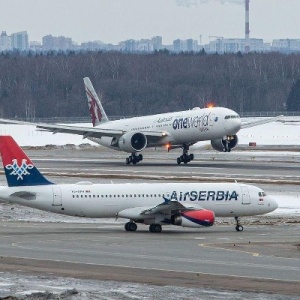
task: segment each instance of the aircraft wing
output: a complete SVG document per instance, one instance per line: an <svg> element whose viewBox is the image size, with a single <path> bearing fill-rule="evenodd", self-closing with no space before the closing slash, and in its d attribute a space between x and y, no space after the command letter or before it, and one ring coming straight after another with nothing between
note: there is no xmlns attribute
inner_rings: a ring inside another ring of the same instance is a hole
<svg viewBox="0 0 300 300"><path fill-rule="evenodd" d="M266 118L255 121L243 123L241 127L241 129L246 128L248 128L264 124L271 122L273 122L279 120L284 116L282 115L279 116L270 118Z"/></svg>
<svg viewBox="0 0 300 300"><path fill-rule="evenodd" d="M159 214L163 214L167 215L179 213L188 211L199 210L203 209L202 207L196 204L191 205L187 206L175 200L165 200L164 202L152 207L134 207L123 210L117 213L116 217L121 217L131 219L145 219L153 217L153 215Z"/></svg>
<svg viewBox="0 0 300 300"><path fill-rule="evenodd" d="M148 208L140 212L141 215L146 215L160 213L168 213L181 212L186 211L195 210L195 206L186 206L175 200L164 200L166 201L154 207Z"/></svg>
<svg viewBox="0 0 300 300"><path fill-rule="evenodd" d="M89 137L100 138L103 136L115 137L118 138L127 132L123 130L114 129L110 129L95 127L74 126L70 125L56 124L36 123L20 121L5 119L0 119L1 124L2 123L14 124L19 125L31 125L36 126L37 129L52 132L53 134L58 133L64 133L81 135L85 138ZM152 140L156 140L168 135L168 133L163 131L141 131L146 137Z"/></svg>

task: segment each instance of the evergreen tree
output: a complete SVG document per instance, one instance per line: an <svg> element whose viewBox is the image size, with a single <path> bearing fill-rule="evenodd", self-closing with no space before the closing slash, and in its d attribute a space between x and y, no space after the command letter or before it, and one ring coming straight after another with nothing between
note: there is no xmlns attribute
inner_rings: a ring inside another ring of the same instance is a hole
<svg viewBox="0 0 300 300"><path fill-rule="evenodd" d="M300 111L300 78L298 78L298 79L292 86L286 102L287 111Z"/></svg>

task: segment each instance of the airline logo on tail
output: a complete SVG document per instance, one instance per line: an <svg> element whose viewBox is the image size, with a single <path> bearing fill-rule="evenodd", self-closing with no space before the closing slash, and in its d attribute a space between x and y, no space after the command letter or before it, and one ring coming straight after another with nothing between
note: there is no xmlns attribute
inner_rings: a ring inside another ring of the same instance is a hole
<svg viewBox="0 0 300 300"><path fill-rule="evenodd" d="M101 111L98 105L96 100L89 89L86 86L86 92L88 96L89 102L88 100L89 107L89 111L92 119L92 123L94 127L100 123L102 119L102 116Z"/></svg>
<svg viewBox="0 0 300 300"><path fill-rule="evenodd" d="M22 181L24 175L30 175L30 174L27 170L34 168L35 167L31 164L27 164L27 159L22 159L22 162L20 166L18 164L17 159L13 159L12 162L12 164L8 164L4 167L8 170L13 170L9 175L17 176L17 180L21 179Z"/></svg>
<svg viewBox="0 0 300 300"><path fill-rule="evenodd" d="M52 183L45 178L34 165L28 157L19 146L11 136L0 136L0 151L2 158L2 162L4 169L7 181L9 187L25 186L48 185Z"/></svg>

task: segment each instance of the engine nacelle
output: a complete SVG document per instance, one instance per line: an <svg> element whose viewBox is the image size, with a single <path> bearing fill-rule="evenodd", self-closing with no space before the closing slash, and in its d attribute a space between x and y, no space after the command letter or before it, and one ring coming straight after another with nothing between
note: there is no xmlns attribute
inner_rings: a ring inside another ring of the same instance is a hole
<svg viewBox="0 0 300 300"><path fill-rule="evenodd" d="M146 136L142 133L138 132L128 132L121 136L118 142L118 145L120 149L129 153L142 151L147 145L147 140Z"/></svg>
<svg viewBox="0 0 300 300"><path fill-rule="evenodd" d="M229 152L234 148L236 147L238 143L238 139L237 135L233 135L231 136L227 136L226 139L221 139L211 140L211 145L213 149L222 152Z"/></svg>
<svg viewBox="0 0 300 300"><path fill-rule="evenodd" d="M215 220L215 215L213 211L203 209L201 210L196 210L184 212L179 215L173 215L171 218L171 224L179 226L188 227L193 227L197 228L202 226L209 227L213 225Z"/></svg>

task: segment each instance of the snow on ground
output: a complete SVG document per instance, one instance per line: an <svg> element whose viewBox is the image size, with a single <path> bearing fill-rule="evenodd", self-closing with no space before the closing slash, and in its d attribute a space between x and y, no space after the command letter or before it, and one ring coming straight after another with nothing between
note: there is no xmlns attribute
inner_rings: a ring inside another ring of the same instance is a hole
<svg viewBox="0 0 300 300"><path fill-rule="evenodd" d="M197 299L201 300L210 299L223 299L227 300L231 299L272 300L295 300L300 298L298 297L288 296L272 294L230 291L219 291L211 289L190 288L186 288L171 286L156 286L143 284L108 281L78 280L80 279L56 277L50 275L36 276L23 275L22 273L15 274L9 273L4 273L0 272L0 298L9 295L15 295L18 299L37 300L49 299L82 300L111 299L125 300L132 299L142 299L146 300L151 299L156 300L163 299L167 300L182 299Z"/></svg>

